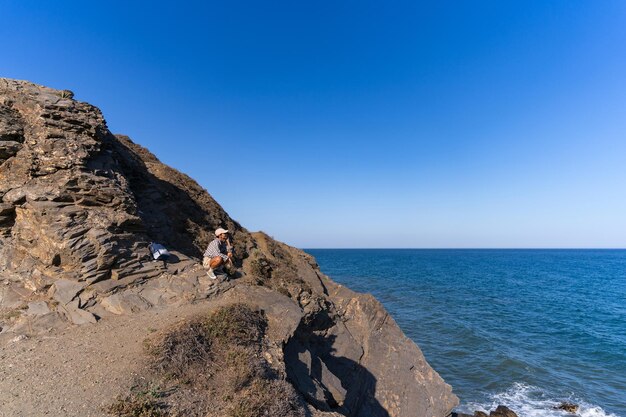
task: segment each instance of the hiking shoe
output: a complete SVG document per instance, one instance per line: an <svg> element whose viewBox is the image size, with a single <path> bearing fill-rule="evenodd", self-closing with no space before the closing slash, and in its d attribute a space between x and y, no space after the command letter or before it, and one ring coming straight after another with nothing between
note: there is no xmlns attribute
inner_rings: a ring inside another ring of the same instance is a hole
<svg viewBox="0 0 626 417"><path fill-rule="evenodd" d="M207 271L207 275L208 275L210 279L214 280L218 278L217 277L212 268L209 268Z"/></svg>

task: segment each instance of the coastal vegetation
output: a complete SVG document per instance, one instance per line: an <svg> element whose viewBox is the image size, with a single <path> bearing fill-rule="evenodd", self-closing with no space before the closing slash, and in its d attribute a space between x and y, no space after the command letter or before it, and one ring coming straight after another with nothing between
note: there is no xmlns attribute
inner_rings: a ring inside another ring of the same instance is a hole
<svg viewBox="0 0 626 417"><path fill-rule="evenodd" d="M293 387L274 372L263 355L265 348L264 339L267 321L263 313L244 304L238 303L222 307L205 316L200 316L180 323L146 341L146 353L149 357L149 364L145 374L141 376L143 388L137 389L126 397L120 398L108 408L109 413L123 417L149 417L194 415L211 416L244 417L266 416L281 417L304 417L304 407Z"/></svg>

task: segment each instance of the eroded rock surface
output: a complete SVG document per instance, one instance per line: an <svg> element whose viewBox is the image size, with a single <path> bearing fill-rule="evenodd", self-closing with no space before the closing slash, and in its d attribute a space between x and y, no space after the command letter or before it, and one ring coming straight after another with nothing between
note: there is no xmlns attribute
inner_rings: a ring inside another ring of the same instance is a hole
<svg viewBox="0 0 626 417"><path fill-rule="evenodd" d="M262 233L250 233L233 220L202 187L185 175L160 163L155 156L128 138L111 134L99 109L73 99L67 90L59 91L22 81L0 79L0 329L0 345L24 335L35 336L71 325L97 326L110 317L135 314L156 308L165 309L206 299L244 302L263 309L270 323L270 364L296 387L308 404L310 415L446 417L458 401L449 387L426 362L418 347L404 335L395 322L372 296L354 293L323 275L310 255L278 242ZM220 284L208 279L200 263L201 254L219 225L232 230L241 278ZM152 262L146 246L153 240L164 244L174 255L171 263Z"/></svg>
<svg viewBox="0 0 626 417"><path fill-rule="evenodd" d="M0 79L0 242L0 273L3 279L0 289L0 308L14 320L33 301L47 301L53 310L61 310L74 299L79 299L79 308L91 312L98 318L108 311L103 303L113 293L124 290L135 291L132 296L119 294L122 299L133 298L133 309L182 297L193 298L198 296L197 279L204 274L197 264L197 258L211 237L211 229L223 225L234 231L240 254L245 255L250 242L248 236L201 187L187 177L159 163L153 155L124 137L116 137L109 132L99 110L89 104L71 100L68 93L14 80ZM164 266L150 260L146 246L153 239L175 249L176 263ZM154 278L147 299L138 301L142 296L136 287ZM172 283L170 277L184 272L185 277ZM84 322L81 314L65 314L69 318L82 317L77 321Z"/></svg>

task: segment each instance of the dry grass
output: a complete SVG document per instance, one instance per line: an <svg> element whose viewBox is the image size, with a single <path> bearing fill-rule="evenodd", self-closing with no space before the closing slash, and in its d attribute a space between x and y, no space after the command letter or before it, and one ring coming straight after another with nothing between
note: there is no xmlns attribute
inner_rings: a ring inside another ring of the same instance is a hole
<svg viewBox="0 0 626 417"><path fill-rule="evenodd" d="M23 311L22 309L15 309L11 310L0 313L0 320L5 320L9 321L19 317L22 315Z"/></svg>
<svg viewBox="0 0 626 417"><path fill-rule="evenodd" d="M74 93L70 90L62 90L57 92L58 96L62 98L66 98L71 99L74 97Z"/></svg>
<svg viewBox="0 0 626 417"><path fill-rule="evenodd" d="M258 284L262 284L266 280L270 278L272 273L272 267L269 261L265 258L261 256L258 256L250 262L250 271L251 275L257 278Z"/></svg>
<svg viewBox="0 0 626 417"><path fill-rule="evenodd" d="M245 390L230 403L224 412L227 417L263 417L286 416L303 416L292 386L284 380L273 380L257 379Z"/></svg>
<svg viewBox="0 0 626 417"><path fill-rule="evenodd" d="M224 343L229 345L250 346L256 346L260 344L266 330L267 322L262 312L252 310L247 306L243 304L234 304L229 306L219 309L208 317L204 323L207 333L207 337L218 343Z"/></svg>
<svg viewBox="0 0 626 417"><path fill-rule="evenodd" d="M113 415L121 417L164 417L168 415L165 405L158 400L159 395L154 392L142 392L140 393L134 393L124 398L118 398L115 403L108 407L106 411Z"/></svg>
<svg viewBox="0 0 626 417"><path fill-rule="evenodd" d="M147 345L149 353L154 357L153 366L155 373L169 379L176 379L186 383L200 383L211 377L208 370L212 361L211 342L206 336L206 332L202 322L188 322L164 335L161 339Z"/></svg>
<svg viewBox="0 0 626 417"><path fill-rule="evenodd" d="M150 373L154 379L160 379L168 385L171 396L162 399L168 404L167 415L195 415L207 417L263 417L304 417L303 406L293 387L272 370L264 358L263 353L266 348L264 338L267 322L262 312L253 310L243 304L234 304L219 309L208 315L179 325L166 333L158 335L147 344L148 352L153 358ZM119 410L137 410L151 412L151 404L129 398L117 405ZM124 416L158 416L166 414L116 414ZM153 411L165 413L166 408L160 407Z"/></svg>
<svg viewBox="0 0 626 417"><path fill-rule="evenodd" d="M284 264L280 264L265 257L258 251L253 254L253 258L248 265L248 273L250 277L250 281L257 285L268 287L299 302L300 294L304 292L310 295L312 291L309 285L298 276L298 272L296 267L290 263ZM280 252L280 247L274 244L273 248L277 249L276 253Z"/></svg>

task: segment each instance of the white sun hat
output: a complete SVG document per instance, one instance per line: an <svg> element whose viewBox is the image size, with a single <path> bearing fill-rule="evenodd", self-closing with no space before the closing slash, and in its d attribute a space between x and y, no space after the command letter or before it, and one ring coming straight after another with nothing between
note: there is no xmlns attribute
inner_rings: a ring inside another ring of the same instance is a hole
<svg viewBox="0 0 626 417"><path fill-rule="evenodd" d="M229 231L220 227L221 228L218 228L215 232L215 236L218 236L222 234L229 233Z"/></svg>

